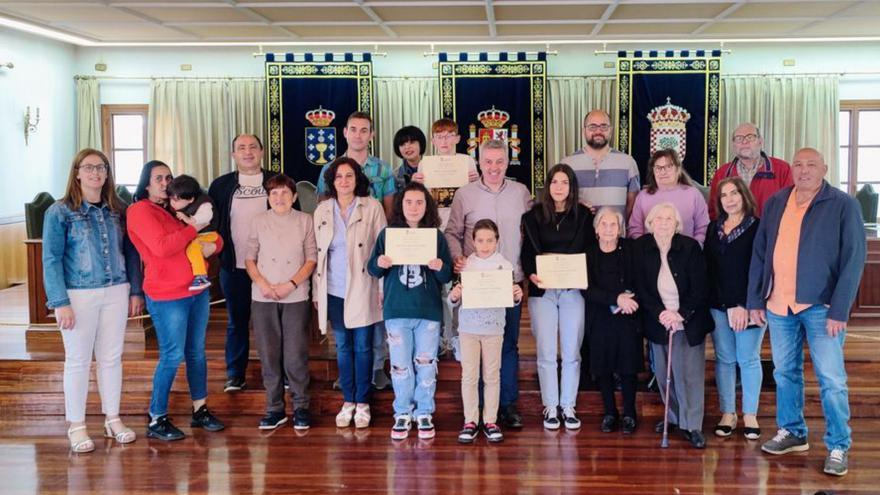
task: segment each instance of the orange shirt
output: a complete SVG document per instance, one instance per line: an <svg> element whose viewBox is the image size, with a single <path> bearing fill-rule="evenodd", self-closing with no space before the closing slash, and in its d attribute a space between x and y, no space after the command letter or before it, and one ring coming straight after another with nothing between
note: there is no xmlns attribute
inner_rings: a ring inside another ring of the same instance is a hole
<svg viewBox="0 0 880 495"><path fill-rule="evenodd" d="M797 264L801 227L804 216L811 203L808 203L802 207L797 205L796 192L792 190L781 219L773 255L773 278L772 291L767 302L767 309L778 315L787 316L789 308L795 315L811 306L807 304L796 303Z"/></svg>

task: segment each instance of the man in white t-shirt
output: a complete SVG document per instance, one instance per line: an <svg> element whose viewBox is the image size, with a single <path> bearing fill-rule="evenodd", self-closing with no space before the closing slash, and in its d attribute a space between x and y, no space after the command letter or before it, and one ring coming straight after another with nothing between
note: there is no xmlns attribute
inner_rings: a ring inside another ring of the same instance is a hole
<svg viewBox="0 0 880 495"><path fill-rule="evenodd" d="M249 330L251 299L251 281L245 269L245 257L246 243L252 219L258 214L268 209L267 194L263 184L278 173L262 169L263 146L257 135L243 134L233 139L231 156L236 170L216 178L210 185L209 194L216 207L215 214L218 218L219 232L226 246L221 253L220 283L225 298L228 315L227 337L225 349L227 378L224 388L225 392L239 391L246 387L245 376L249 352Z"/></svg>

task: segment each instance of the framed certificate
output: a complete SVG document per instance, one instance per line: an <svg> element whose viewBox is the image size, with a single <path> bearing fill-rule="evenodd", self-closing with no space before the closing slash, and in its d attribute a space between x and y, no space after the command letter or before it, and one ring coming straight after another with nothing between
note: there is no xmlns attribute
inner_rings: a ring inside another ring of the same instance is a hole
<svg viewBox="0 0 880 495"><path fill-rule="evenodd" d="M542 280L541 289L586 289L588 284L585 252L576 254L552 254L536 256L537 277Z"/></svg>
<svg viewBox="0 0 880 495"><path fill-rule="evenodd" d="M433 228L385 228L385 255L391 259L393 265L427 265L430 260L437 258L437 229Z"/></svg>
<svg viewBox="0 0 880 495"><path fill-rule="evenodd" d="M424 156L419 164L419 171L424 174L424 185L428 188L457 188L468 184L469 155L457 154L450 156L442 155Z"/></svg>
<svg viewBox="0 0 880 495"><path fill-rule="evenodd" d="M511 270L489 270L485 271L461 271L462 295L462 308L467 309L496 308L514 307L513 292L513 275Z"/></svg>

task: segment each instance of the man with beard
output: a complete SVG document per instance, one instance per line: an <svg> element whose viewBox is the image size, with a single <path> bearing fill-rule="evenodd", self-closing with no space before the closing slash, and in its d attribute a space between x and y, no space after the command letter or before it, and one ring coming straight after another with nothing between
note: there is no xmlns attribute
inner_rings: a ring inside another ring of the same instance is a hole
<svg viewBox="0 0 880 495"><path fill-rule="evenodd" d="M719 167L715 173L711 184L710 197L708 202L710 219L715 220L719 214L715 207L718 191L718 185L723 179L733 176L739 176L745 181L756 200L757 206L755 214L759 218L762 214L765 202L774 194L781 189L793 185L793 181L789 164L781 159L769 156L762 151L764 141L757 127L751 123L741 123L734 131L731 138L731 148L736 156L732 161Z"/></svg>
<svg viewBox="0 0 880 495"><path fill-rule="evenodd" d="M583 137L588 145L560 161L572 167L578 180L580 200L595 211L604 206L610 206L618 209L625 219L629 218L636 196L640 189L639 171L635 160L629 155L611 148L610 143L612 132L609 114L602 109L594 109L585 116L583 126Z"/></svg>

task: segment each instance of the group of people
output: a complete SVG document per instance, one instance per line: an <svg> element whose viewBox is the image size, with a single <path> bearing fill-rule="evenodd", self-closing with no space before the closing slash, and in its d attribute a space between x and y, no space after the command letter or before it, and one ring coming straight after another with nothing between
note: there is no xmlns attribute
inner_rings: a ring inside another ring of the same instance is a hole
<svg viewBox="0 0 880 495"><path fill-rule="evenodd" d="M394 391L392 439L406 439L414 426L419 438L432 438L439 354L452 351L460 362L464 423L457 440L471 444L481 432L491 442L503 441L503 430L523 427L518 403L518 343L523 297L528 306L536 347L544 429L580 429L576 406L579 384L591 375L597 380L605 410L599 429L630 434L637 430L636 377L648 359L668 408L668 425L698 449L707 446L703 431L706 335L713 339L721 416L713 433L728 437L739 427L736 403L737 366L741 371L743 435L752 441L762 436L757 417L762 377L760 355L765 329L769 327L777 393L777 433L760 448L779 455L809 448L803 412L803 340L807 340L818 379L826 427L826 474L845 475L851 438L843 349L846 323L865 261L865 241L858 203L823 180L827 167L820 152L807 147L796 152L791 165L765 154L759 129L750 123L737 126L730 141L736 157L715 172L707 202L672 149L655 151L646 167L644 189L633 157L610 148L612 124L606 111L594 110L583 119L584 148L551 168L537 202L526 187L506 177L509 152L505 141L485 140L479 147L479 166L468 156L469 183L457 189L427 189L419 165L428 150L426 135L414 126L403 127L394 137L395 151L402 161L397 170L368 153L374 130L369 114L351 114L343 130L347 152L322 168L317 185L320 201L312 216L295 209L297 187L291 178L262 168L263 145L255 135L240 135L232 142L235 170L214 180L206 195L191 176L172 177L171 167L157 160L145 163L132 205L127 207L116 195L110 163L102 152L86 148L73 159L65 196L46 213L43 256L48 307L54 309L66 348L64 387L71 450L84 453L95 449L84 424L89 367L94 352L107 436L126 444L137 437L119 418L122 341L127 317L148 310L155 326L160 356L154 377L146 436L168 441L185 437L168 416L168 396L179 365L184 359L192 406L191 426L217 432L225 427L208 409L205 340L209 303L204 259L219 252L221 286L228 312L225 392L245 389L250 323L258 346L267 406L258 428L275 429L288 421L284 395L290 395L293 428L309 429L309 321L314 304L321 333L333 330L343 403L334 421L338 427L369 427L371 391L387 386L386 358ZM512 308L463 308L462 271L505 270L511 273ZM436 229L436 257L423 265L398 264L385 253L388 228ZM546 288L537 271L538 255L585 253L588 288ZM460 137L456 122L445 118L433 123L430 140L437 155L454 155ZM614 401L617 387L622 390L622 415Z"/></svg>

